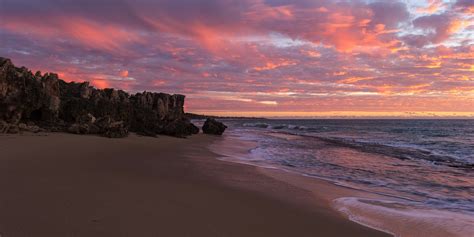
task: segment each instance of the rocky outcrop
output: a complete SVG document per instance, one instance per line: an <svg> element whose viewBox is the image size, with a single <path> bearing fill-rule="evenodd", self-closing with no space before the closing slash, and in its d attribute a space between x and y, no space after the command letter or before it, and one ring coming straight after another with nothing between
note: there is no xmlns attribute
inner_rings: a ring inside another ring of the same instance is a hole
<svg viewBox="0 0 474 237"><path fill-rule="evenodd" d="M208 118L205 122L202 128L202 129L205 134L222 135L227 127L227 126L222 123L223 122L216 121L216 120L212 118Z"/></svg>
<svg viewBox="0 0 474 237"><path fill-rule="evenodd" d="M182 137L197 133L200 131L185 117L183 109L185 96L160 93L145 92L131 95L121 90L109 89L96 89L87 82L79 83L72 82L68 83L58 78L58 74L48 73L43 75L39 72L34 74L25 67L15 67L9 59L0 57L0 133L14 133L22 131L40 131L44 129L51 131L62 131L79 134L97 134L109 137L126 137L129 131L148 136L154 136L161 134Z"/></svg>

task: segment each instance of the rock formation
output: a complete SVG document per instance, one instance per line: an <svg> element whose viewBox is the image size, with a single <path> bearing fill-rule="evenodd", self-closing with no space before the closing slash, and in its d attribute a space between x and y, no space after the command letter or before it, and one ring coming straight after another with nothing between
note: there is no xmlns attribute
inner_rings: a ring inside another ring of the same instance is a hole
<svg viewBox="0 0 474 237"><path fill-rule="evenodd" d="M205 122L202 128L202 129L205 134L222 135L223 133L227 127L227 126L222 123L223 122L216 121L216 120L212 118L208 118Z"/></svg>
<svg viewBox="0 0 474 237"><path fill-rule="evenodd" d="M48 73L43 75L39 72L34 74L25 67L16 68L9 59L0 57L0 133L16 133L22 131L61 131L79 134L96 134L108 137L124 137L131 131L142 135L153 136L160 134L182 137L198 133L199 129L186 118L183 109L185 96L146 92L130 95L122 90L108 89L96 89L87 82L79 83L72 82L68 83L58 78L58 74Z"/></svg>

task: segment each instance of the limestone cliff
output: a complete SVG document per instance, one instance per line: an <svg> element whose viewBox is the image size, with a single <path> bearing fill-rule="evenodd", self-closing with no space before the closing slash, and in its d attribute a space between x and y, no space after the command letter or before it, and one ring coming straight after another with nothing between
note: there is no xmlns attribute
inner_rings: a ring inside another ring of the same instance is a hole
<svg viewBox="0 0 474 237"><path fill-rule="evenodd" d="M81 134L97 134L109 137L125 137L129 131L144 135L151 136L162 134L181 137L197 133L200 130L188 121L183 110L185 96L160 93L145 92L131 95L121 90L109 89L96 89L87 82L79 83L72 82L68 83L58 78L58 74L48 73L43 75L39 72L34 74L25 67L15 67L9 59L0 57L0 133L5 132L14 133L23 130L38 130L43 129L51 131L62 131Z"/></svg>

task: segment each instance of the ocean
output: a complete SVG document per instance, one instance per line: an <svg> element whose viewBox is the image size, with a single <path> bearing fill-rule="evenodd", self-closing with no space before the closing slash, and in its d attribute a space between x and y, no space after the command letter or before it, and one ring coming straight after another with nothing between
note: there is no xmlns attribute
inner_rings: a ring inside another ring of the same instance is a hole
<svg viewBox="0 0 474 237"><path fill-rule="evenodd" d="M267 120L225 120L229 128L221 141L213 144L212 149L223 156L224 160L289 171L310 177L326 180L338 185L376 194L388 198L377 200L365 200L348 197L333 201L336 209L345 212L355 221L380 229L388 228L374 220L351 212L358 209L397 215L401 218L412 219L437 225L444 225L450 232L468 236L474 232L474 120L420 120L356 119L352 120L342 119L314 119L294 120L271 119ZM228 149L239 141L244 141L250 144L245 151L236 153L234 149Z"/></svg>

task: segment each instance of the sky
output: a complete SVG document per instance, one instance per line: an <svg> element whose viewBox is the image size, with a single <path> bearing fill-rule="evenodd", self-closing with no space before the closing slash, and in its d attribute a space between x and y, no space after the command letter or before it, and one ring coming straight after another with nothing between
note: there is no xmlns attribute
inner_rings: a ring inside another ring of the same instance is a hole
<svg viewBox="0 0 474 237"><path fill-rule="evenodd" d="M188 0L0 0L0 56L11 58L15 65L28 67L33 71L54 72L67 81L89 81L97 88L113 87L131 92L149 91L186 94L185 110L193 113L234 116L335 117L371 116L418 117L474 117L474 0L392 0L380 1L358 0Z"/></svg>

